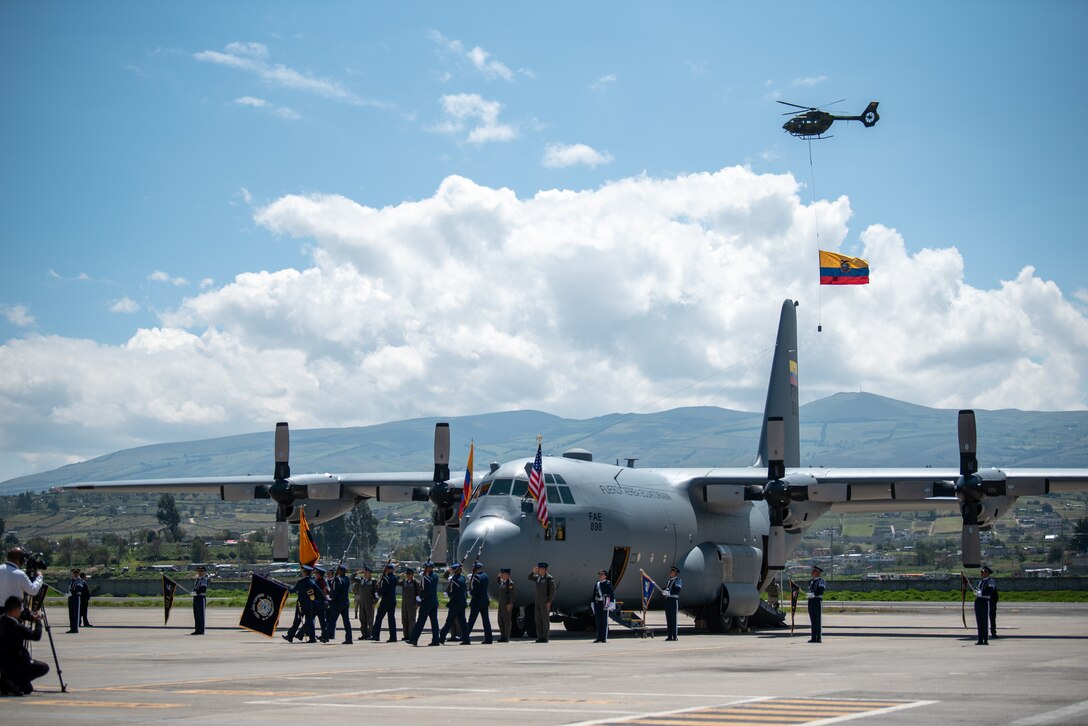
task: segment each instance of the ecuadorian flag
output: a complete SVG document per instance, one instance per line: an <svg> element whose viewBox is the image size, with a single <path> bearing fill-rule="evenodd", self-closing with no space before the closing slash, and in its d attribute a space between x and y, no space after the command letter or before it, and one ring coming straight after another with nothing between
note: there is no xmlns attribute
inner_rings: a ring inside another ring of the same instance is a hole
<svg viewBox="0 0 1088 726"><path fill-rule="evenodd" d="M820 264L820 285L860 285L869 284L869 263L864 259L821 250L819 254Z"/></svg>

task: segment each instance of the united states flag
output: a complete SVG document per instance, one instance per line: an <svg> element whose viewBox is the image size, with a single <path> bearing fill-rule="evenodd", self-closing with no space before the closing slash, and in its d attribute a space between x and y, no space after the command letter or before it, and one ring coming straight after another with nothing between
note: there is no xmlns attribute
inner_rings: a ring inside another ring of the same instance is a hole
<svg viewBox="0 0 1088 726"><path fill-rule="evenodd" d="M533 466L529 474L528 489L537 503L536 514L538 520L544 528L548 527L549 516L547 508L546 493L542 468L542 461L541 438L538 436L538 448Z"/></svg>

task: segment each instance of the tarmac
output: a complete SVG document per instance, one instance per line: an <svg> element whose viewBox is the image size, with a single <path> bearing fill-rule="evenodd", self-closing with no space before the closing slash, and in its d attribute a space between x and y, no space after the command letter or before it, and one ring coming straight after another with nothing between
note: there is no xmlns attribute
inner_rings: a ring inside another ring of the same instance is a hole
<svg viewBox="0 0 1088 726"><path fill-rule="evenodd" d="M419 724L498 720L523 726L562 724L643 724L657 726L768 724L830 724L848 720L885 724L945 723L949 724L1088 724L1088 605L1002 603L998 621L1000 638L985 647L975 646L974 632L963 627L959 605L909 604L850 605L850 612L828 603L822 644L808 644L808 618L799 610L794 634L784 630L718 635L696 633L687 620L676 643L664 641L662 612L649 615L657 637L641 637L613 623L608 644L594 644L592 633L570 633L553 623L551 642L541 645L526 639L483 646L477 631L472 646L414 647L400 643L370 642L316 644L290 643L237 628L239 608L209 608L207 635L191 637L192 612L176 608L165 628L161 608L94 608L89 615L95 626L68 635L66 612L51 608L52 634L67 690L62 692L47 637L35 645L35 657L50 663L51 672L36 682L37 691L28 697L0 699L0 713L5 724L179 723L248 725L357 722ZM967 624L974 627L968 603Z"/></svg>

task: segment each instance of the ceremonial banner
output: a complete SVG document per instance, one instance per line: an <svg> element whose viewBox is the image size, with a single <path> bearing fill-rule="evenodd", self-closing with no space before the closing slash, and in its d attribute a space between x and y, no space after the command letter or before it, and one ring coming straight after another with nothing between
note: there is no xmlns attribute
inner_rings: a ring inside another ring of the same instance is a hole
<svg viewBox="0 0 1088 726"><path fill-rule="evenodd" d="M272 638L276 629L282 608L287 598L288 592L288 586L257 574L253 574L247 600L239 624L242 627Z"/></svg>
<svg viewBox="0 0 1088 726"><path fill-rule="evenodd" d="M169 615L173 604L175 593L179 585L164 574L162 577L162 587L164 606L164 625L168 624Z"/></svg>
<svg viewBox="0 0 1088 726"><path fill-rule="evenodd" d="M847 256L836 253L820 250L819 254L820 264L820 285L860 285L869 284L869 265L867 261L861 258Z"/></svg>
<svg viewBox="0 0 1088 726"><path fill-rule="evenodd" d="M536 502L536 516L543 528L548 529L549 516L547 507L545 481L542 469L542 436L538 436L538 448L533 466L529 475L528 490Z"/></svg>
<svg viewBox="0 0 1088 726"><path fill-rule="evenodd" d="M472 493L474 441L470 445L470 449L463 486L463 490L458 512L458 518L461 519L469 503Z"/></svg>
<svg viewBox="0 0 1088 726"><path fill-rule="evenodd" d="M642 577L642 591L643 611L647 610L655 588L660 589L656 584L644 571L640 569Z"/></svg>
<svg viewBox="0 0 1088 726"><path fill-rule="evenodd" d="M320 553L311 533L310 529L305 517L305 507L300 507L299 512L300 516L299 527L299 560L301 566L314 566L320 558Z"/></svg>

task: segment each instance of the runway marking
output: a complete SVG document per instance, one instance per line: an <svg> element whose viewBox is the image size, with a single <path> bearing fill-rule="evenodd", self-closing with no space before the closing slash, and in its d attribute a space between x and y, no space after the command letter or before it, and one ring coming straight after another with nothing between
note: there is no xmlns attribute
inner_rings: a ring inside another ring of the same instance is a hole
<svg viewBox="0 0 1088 726"><path fill-rule="evenodd" d="M858 718L873 716L934 703L936 701L872 701L845 699L793 699L757 698L719 706L694 708L638 715L614 720L610 719L584 722L575 726L606 726L613 724L644 726L796 726L803 723L809 726L824 726Z"/></svg>
<svg viewBox="0 0 1088 726"><path fill-rule="evenodd" d="M281 695L284 691L254 690L238 689L234 690L226 689L186 689L182 690L167 690L168 693L191 695L231 695L256 697L260 696L271 697ZM314 692L301 692L291 691L297 696L307 696L318 695Z"/></svg>
<svg viewBox="0 0 1088 726"><path fill-rule="evenodd" d="M36 705L49 706L80 707L119 708L125 709L130 708L145 708L158 709L179 708L183 707L182 704L162 703L145 703L110 701L86 701L52 700L35 700Z"/></svg>
<svg viewBox="0 0 1088 726"><path fill-rule="evenodd" d="M1082 702L1044 713L1023 718L1012 723L1011 726L1040 726L1044 724L1048 724L1072 720L1076 717L1080 716L1088 711L1088 701L1082 701Z"/></svg>

